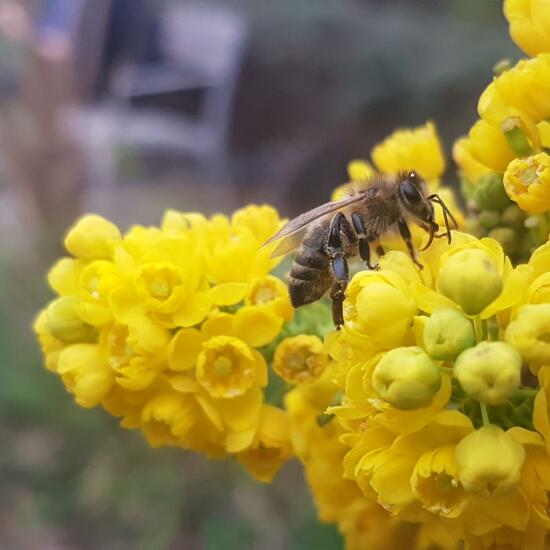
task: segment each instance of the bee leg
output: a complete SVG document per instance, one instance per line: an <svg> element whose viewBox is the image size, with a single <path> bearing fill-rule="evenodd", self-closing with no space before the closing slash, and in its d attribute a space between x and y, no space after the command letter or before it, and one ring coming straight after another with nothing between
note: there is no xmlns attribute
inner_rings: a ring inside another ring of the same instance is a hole
<svg viewBox="0 0 550 550"><path fill-rule="evenodd" d="M371 270L378 270L379 268L378 264L371 264L370 245L371 240L367 239L366 231L364 224L361 218L358 213L352 213L351 217L354 229L356 233L359 238L359 253L362 260L365 261L367 268Z"/></svg>
<svg viewBox="0 0 550 550"><path fill-rule="evenodd" d="M331 291L333 321L339 331L344 322L343 317L343 303L349 278L349 271L345 255L345 239L353 243L355 238L352 232L349 223L343 214L339 213L333 219L330 226L326 248L326 252L330 260L330 269L335 281Z"/></svg>
<svg viewBox="0 0 550 550"><path fill-rule="evenodd" d="M413 261L419 269L423 269L423 265L417 260L414 248L411 239L411 234L406 222L404 219L400 218L398 221L398 225L399 231L401 236L405 242L410 256Z"/></svg>

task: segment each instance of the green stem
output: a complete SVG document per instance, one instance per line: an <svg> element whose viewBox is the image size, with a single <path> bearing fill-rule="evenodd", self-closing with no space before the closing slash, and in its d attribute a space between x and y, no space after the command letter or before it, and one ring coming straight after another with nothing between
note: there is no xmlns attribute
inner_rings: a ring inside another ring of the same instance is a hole
<svg viewBox="0 0 550 550"><path fill-rule="evenodd" d="M540 243L544 243L548 240L548 236L549 230L548 220L545 214L541 214L539 217L540 222L539 225L539 233Z"/></svg>
<svg viewBox="0 0 550 550"><path fill-rule="evenodd" d="M489 340L488 320L487 319L483 319L482 322L482 338L485 340Z"/></svg>
<svg viewBox="0 0 550 550"><path fill-rule="evenodd" d="M490 425L490 421L486 404L482 402L480 402L481 415L482 417L483 425L486 426Z"/></svg>
<svg viewBox="0 0 550 550"><path fill-rule="evenodd" d="M483 339L483 328L481 319L479 315L475 315L473 319L474 323L474 328L475 332L476 342L477 343L481 342Z"/></svg>

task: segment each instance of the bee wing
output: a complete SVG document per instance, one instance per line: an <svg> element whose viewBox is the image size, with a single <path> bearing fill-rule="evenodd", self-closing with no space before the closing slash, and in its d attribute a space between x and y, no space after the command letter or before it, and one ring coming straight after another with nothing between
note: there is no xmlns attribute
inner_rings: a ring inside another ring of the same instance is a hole
<svg viewBox="0 0 550 550"><path fill-rule="evenodd" d="M276 234L265 242L264 246L276 241L281 241L272 253L270 257L274 258L288 253L295 249L300 243L308 225L313 222L325 216L342 209L359 201L363 198L363 194L357 194L338 201L329 202L322 205L296 217L289 222Z"/></svg>

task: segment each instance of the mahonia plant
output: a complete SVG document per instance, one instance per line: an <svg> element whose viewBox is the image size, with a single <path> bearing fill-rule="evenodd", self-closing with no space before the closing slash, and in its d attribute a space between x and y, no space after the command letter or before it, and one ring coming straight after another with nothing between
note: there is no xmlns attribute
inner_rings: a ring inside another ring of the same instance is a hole
<svg viewBox="0 0 550 550"><path fill-rule="evenodd" d="M416 169L448 204L459 225L450 242L439 238L417 256L424 269L418 270L398 239L387 237L379 271L356 269L345 294L343 327L338 332L332 327L329 303L321 301L294 311L290 303L283 265L270 257L273 246L261 246L285 224L273 207L249 205L229 217L167 211L160 227L133 226L123 235L114 224L95 214L82 217L68 232L64 243L69 255L55 263L47 278L56 296L38 315L34 327L43 351L46 367L58 376L81 407L102 407L126 428L140 430L152 447L169 445L215 457L234 457L259 481L270 482L284 462L294 457L301 462L321 521L337 524L348 550L379 549L547 549L550 536L550 221L550 11L547 0L504 0L504 10L513 40L531 57L512 64L500 63L497 75L479 98L479 121L453 146L468 212L463 216L449 189L440 185L446 164L434 123L397 131L371 150L372 163L357 159L348 165L351 184L365 184L373 173ZM415 227L412 238L418 250L426 243L426 233ZM335 201L348 191L347 183L334 189Z"/></svg>

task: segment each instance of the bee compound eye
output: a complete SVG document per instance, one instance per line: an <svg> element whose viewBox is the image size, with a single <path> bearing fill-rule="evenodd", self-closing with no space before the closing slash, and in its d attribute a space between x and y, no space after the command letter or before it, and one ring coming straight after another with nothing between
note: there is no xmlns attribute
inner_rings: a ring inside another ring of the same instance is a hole
<svg viewBox="0 0 550 550"><path fill-rule="evenodd" d="M421 197L419 192L417 188L412 184L406 181L401 184L400 189L402 195L406 201L410 204L417 204L421 201Z"/></svg>

